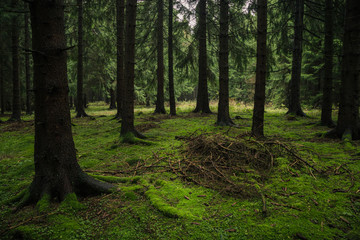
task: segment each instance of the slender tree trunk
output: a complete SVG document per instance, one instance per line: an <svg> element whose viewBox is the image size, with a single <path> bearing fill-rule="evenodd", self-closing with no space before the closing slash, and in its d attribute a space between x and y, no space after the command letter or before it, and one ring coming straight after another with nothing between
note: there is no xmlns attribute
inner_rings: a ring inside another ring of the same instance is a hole
<svg viewBox="0 0 360 240"><path fill-rule="evenodd" d="M229 33L229 0L220 0L220 36L219 38L220 42L219 46L220 50L219 57L219 101L218 106L217 125L226 126L232 125L234 124L230 117L229 110L229 63L228 59L229 55L229 45L228 41Z"/></svg>
<svg viewBox="0 0 360 240"><path fill-rule="evenodd" d="M289 89L289 105L288 114L292 114L300 116L306 116L301 107L300 102L300 91L301 77L302 49L303 31L304 27L303 23L304 11L304 0L296 0L295 11L294 40L293 51L292 72Z"/></svg>
<svg viewBox="0 0 360 240"><path fill-rule="evenodd" d="M115 93L113 89L111 87L110 90L110 104L109 109L116 109L116 102L115 104L116 100L115 97Z"/></svg>
<svg viewBox="0 0 360 240"><path fill-rule="evenodd" d="M175 92L174 87L174 81L173 60L173 0L169 0L169 21L168 26L169 24L168 37L168 64L169 90L170 113L170 115L175 116L176 114Z"/></svg>
<svg viewBox="0 0 360 240"><path fill-rule="evenodd" d="M78 54L77 75L77 100L76 109L77 113L76 118L85 117L89 116L85 112L84 108L83 96L83 0L77 0L78 10Z"/></svg>
<svg viewBox="0 0 360 240"><path fill-rule="evenodd" d="M76 158L76 152L72 135L70 117L70 112L68 98L69 89L67 80L66 47L64 20L64 4L63 0L55 0L51 1L43 0L32 0L30 4L33 46L35 101L35 149L34 153L35 171L35 175L32 183L30 186L30 194L28 198L24 200L23 204L30 204L38 201L43 197L48 196L52 199L56 199L60 201L64 200L67 195L73 193L84 196L88 195L92 195L104 192L109 192L112 185L97 181L84 173L81 169Z"/></svg>
<svg viewBox="0 0 360 240"><path fill-rule="evenodd" d="M157 96L155 112L153 113L166 114L165 108L164 105L164 61L163 40L163 24L164 6L163 8L164 3L163 0L157 0L158 19L157 20Z"/></svg>
<svg viewBox="0 0 360 240"><path fill-rule="evenodd" d="M116 4L117 34L117 80L116 93L117 107L117 111L116 118L120 118L121 117L122 105L122 99L121 101L122 96L121 92L123 87L124 77L124 10L125 6L124 4L124 0L116 0Z"/></svg>
<svg viewBox="0 0 360 240"><path fill-rule="evenodd" d="M199 25L198 29L199 43L199 79L198 86L197 103L194 112L212 113L209 107L208 89L207 84L207 52L206 48L207 43L206 34L207 25L206 20L207 22L206 11L206 0L199 0L199 21L198 25Z"/></svg>
<svg viewBox="0 0 360 240"><path fill-rule="evenodd" d="M13 96L12 113L11 117L8 121L20 121L21 119L20 93L20 89L19 68L19 38L18 21L18 17L15 13L11 21L12 21L11 25L12 31L12 69L13 91ZM12 0L11 4L12 4L13 9L17 7L17 0Z"/></svg>
<svg viewBox="0 0 360 240"><path fill-rule="evenodd" d="M4 93L5 93L4 89L4 85L3 68L3 57L0 53L0 102L1 114L3 115L5 112L5 104Z"/></svg>
<svg viewBox="0 0 360 240"><path fill-rule="evenodd" d="M122 116L121 133L121 137L131 133L140 138L144 138L144 136L137 131L134 126L134 80L135 76L134 72L135 62L135 40L136 20L136 16L137 0L127 0L126 7L126 16L125 39L125 66L124 79L122 109Z"/></svg>
<svg viewBox="0 0 360 240"><path fill-rule="evenodd" d="M325 38L324 43L325 41L324 52L324 61L325 65L324 66L325 76L323 86L322 112L321 113L321 124L327 126L332 127L336 126L332 120L332 96L333 68L333 0L326 0L325 5Z"/></svg>
<svg viewBox="0 0 360 240"><path fill-rule="evenodd" d="M254 99L253 119L252 126L252 134L257 137L264 137L264 117L265 95L266 76L267 64L266 58L267 48L266 44L267 40L267 0L258 0L257 7L257 44L257 51L256 74L255 92Z"/></svg>
<svg viewBox="0 0 360 240"><path fill-rule="evenodd" d="M345 26L344 36L342 70L342 77L339 108L337 128L328 134L332 136L335 132L335 136L345 139L351 139L355 140L360 139L359 99L360 97L359 91L360 91L360 17L360 2L357 0L347 0L346 3Z"/></svg>
<svg viewBox="0 0 360 240"><path fill-rule="evenodd" d="M31 115L32 114L31 103L31 94L30 71L30 67L29 54L27 53L25 53L25 70L26 90L26 113L27 115ZM30 14L26 13L24 15L25 34L24 41L24 45L25 49L29 49L30 47L30 42L29 23L29 15ZM24 8L26 12L28 9L28 3L26 2L24 2Z"/></svg>
<svg viewBox="0 0 360 240"><path fill-rule="evenodd" d="M69 104L70 109L74 108L73 107L73 98L71 95L69 98L70 103Z"/></svg>

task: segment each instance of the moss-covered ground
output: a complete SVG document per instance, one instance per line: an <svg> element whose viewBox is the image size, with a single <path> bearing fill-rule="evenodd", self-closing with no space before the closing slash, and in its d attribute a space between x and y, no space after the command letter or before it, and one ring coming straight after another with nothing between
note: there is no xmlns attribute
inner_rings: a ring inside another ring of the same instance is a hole
<svg viewBox="0 0 360 240"><path fill-rule="evenodd" d="M174 173L163 171L161 167L147 171L122 171L145 163L149 164L160 159L176 158L183 154L184 141L180 141L175 137L188 135L195 132L223 133L235 136L249 131L251 127L251 109L242 105L231 104L232 117L241 116L234 120L238 128L220 127L215 126L216 115L201 115L191 113L194 103L183 103L178 106L178 116L174 117L153 115L153 108L137 107L135 111L137 128L148 137L144 141L126 143L119 138L120 123L112 118L116 111L110 110L103 103L93 103L89 107L86 112L96 118L72 119L74 138L80 165L87 172L100 180L113 182L119 189L111 194L76 200L76 196L71 195L62 204L52 203L48 205L28 206L14 213L14 197L21 192L26 192L34 174L33 156L34 134L33 116L25 116L22 123L5 123L0 125L0 239L360 239L360 184L359 180L360 164L360 141L342 143L340 140L325 139L320 136L330 129L318 125L320 112L316 110L307 111L308 118L293 118L285 115L285 109L276 109L268 108L265 117L265 134L270 139L293 145L317 167L328 170L327 174L317 174L306 166L296 167L285 157L279 157L265 180L256 184L263 197L244 198L225 195L177 177ZM6 120L8 116L2 116L0 120ZM266 214L262 211L265 203ZM212 110L216 111L214 103Z"/></svg>

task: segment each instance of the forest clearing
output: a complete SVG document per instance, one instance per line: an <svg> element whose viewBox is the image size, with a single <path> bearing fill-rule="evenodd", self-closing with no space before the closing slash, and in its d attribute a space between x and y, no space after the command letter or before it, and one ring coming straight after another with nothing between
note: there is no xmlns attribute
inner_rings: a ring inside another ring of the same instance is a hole
<svg viewBox="0 0 360 240"><path fill-rule="evenodd" d="M73 118L73 133L79 163L83 170L98 179L112 182L117 188L113 193L83 199L79 197L79 203L74 203L70 200L57 204L29 206L17 212L12 212L15 205L1 205L1 239L359 239L360 229L359 141L346 142L320 137L329 130L319 125L319 110L306 111L308 118L299 117L292 119L285 115L285 109L267 108L265 115L265 129L266 139L257 143L277 142L291 148L291 154L274 151L272 167L263 169L244 163L233 176L220 176L221 180L198 178L189 172L176 170L178 162L186 160L198 165L199 156L189 155L191 139L203 135L216 137L217 144L222 144L221 151L231 148L231 142L238 140L256 140L249 135L251 128L251 108L233 102L230 106L233 116L242 116L234 121L237 127L219 127L215 125L216 114L206 115L192 113L193 103L179 103L177 116L171 117L152 113L153 109L139 106L135 108L136 127L146 135L147 139L123 144L119 139L119 128L121 124L114 120L115 110L109 110L107 105L100 103L91 104L86 111L95 118ZM0 202L7 201L28 187L33 178L34 124L32 117L25 117L23 122L0 125L1 193ZM214 183L223 186L240 187L243 192L221 191ZM309 165L293 158L292 153L306 161ZM216 112L216 106L211 103L211 109ZM228 143L218 136L229 138ZM234 184L222 182L226 178ZM205 188L199 182L211 185ZM210 169L207 164L202 167ZM227 173L223 168L220 172Z"/></svg>

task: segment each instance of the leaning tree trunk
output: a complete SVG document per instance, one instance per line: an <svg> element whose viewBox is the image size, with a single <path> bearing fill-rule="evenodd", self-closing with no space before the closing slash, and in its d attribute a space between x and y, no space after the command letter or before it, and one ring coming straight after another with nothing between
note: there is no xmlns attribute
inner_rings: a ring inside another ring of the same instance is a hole
<svg viewBox="0 0 360 240"><path fill-rule="evenodd" d="M232 125L234 124L230 117L229 110L229 59L228 61L229 53L228 33L229 29L229 0L220 0L220 39L219 37L220 42L219 46L220 50L219 57L219 95L218 112L216 125L226 126Z"/></svg>
<svg viewBox="0 0 360 240"><path fill-rule="evenodd" d="M34 72L35 102L35 150L34 154L35 170L35 175L32 183L30 186L30 195L23 204L35 203L45 196L62 201L68 194L73 193L84 196L96 194L104 192L109 192L112 185L97 181L86 174L81 169L76 158L76 152L72 135L70 117L70 112L68 98L69 89L67 79L66 46L64 22L64 4L63 0L55 0L51 1L43 0L35 0L30 2L30 6L33 46Z"/></svg>
<svg viewBox="0 0 360 240"><path fill-rule="evenodd" d="M78 118L83 117L87 117L88 116L85 111L84 107L83 92L83 1L81 0L77 0L78 10L78 54L77 75L77 99L76 110L77 112L76 117Z"/></svg>
<svg viewBox="0 0 360 240"><path fill-rule="evenodd" d="M11 21L12 35L12 69L13 91L13 98L12 113L11 117L8 121L20 121L21 119L20 93L20 89L19 68L19 37L18 22L18 18L17 14L14 14ZM17 7L17 0L12 0L11 4L12 4L13 9Z"/></svg>
<svg viewBox="0 0 360 240"><path fill-rule="evenodd" d="M333 0L326 0L325 5L325 38L324 43L325 41L324 50L324 68L325 76L323 86L322 111L321 114L321 124L330 127L334 127L334 123L332 120L332 97L333 65Z"/></svg>
<svg viewBox="0 0 360 240"><path fill-rule="evenodd" d="M30 67L29 54L27 53L25 53L25 70L26 90L26 113L27 115L31 115L32 113L30 95L31 97L31 92L30 87L31 89L30 76ZM29 14L25 12L24 17L25 34L24 39L24 46L27 51L30 47L30 42L29 23ZM25 11L28 11L28 3L26 2L24 2L25 8L24 6Z"/></svg>
<svg viewBox="0 0 360 240"><path fill-rule="evenodd" d="M289 99L288 114L292 114L300 116L305 116L305 114L302 110L300 103L300 91L301 77L302 49L303 31L304 27L303 23L304 11L304 0L296 0L295 10L294 39L293 50L292 73L289 88Z"/></svg>
<svg viewBox="0 0 360 240"><path fill-rule="evenodd" d="M173 0L169 0L169 20L168 41L168 67L169 87L169 93L170 111L170 115L175 116L176 114L175 92L174 87L174 81L173 60Z"/></svg>
<svg viewBox="0 0 360 240"><path fill-rule="evenodd" d="M347 0L346 3L345 26L343 52L342 73L342 77L339 109L337 126L334 132L337 137L341 137L344 139L360 139L360 128L359 109L360 105L359 103L360 93L359 95L360 87L360 13L360 2L357 0Z"/></svg>
<svg viewBox="0 0 360 240"><path fill-rule="evenodd" d="M136 137L143 138L144 136L137 131L134 126L134 80L135 76L134 72L135 62L135 40L136 20L136 16L137 0L127 0L126 7L126 17L125 40L125 67L126 71L124 73L123 97L122 100L122 117L121 132L121 136L125 136L130 133L134 134Z"/></svg>
<svg viewBox="0 0 360 240"><path fill-rule="evenodd" d="M163 0L157 0L158 19L157 20L157 96L155 112L154 113L164 114L166 113L164 105L164 61L163 40L163 21L164 9L163 4L164 4Z"/></svg>
<svg viewBox="0 0 360 240"><path fill-rule="evenodd" d="M199 40L199 75L198 86L197 103L194 112L212 113L209 107L208 89L207 82L207 44L206 33L207 25L206 20L207 22L206 9L206 0L199 0L199 8L198 6L199 12L198 32Z"/></svg>
<svg viewBox="0 0 360 240"><path fill-rule="evenodd" d="M122 96L121 92L123 87L124 77L124 8L125 8L124 4L124 0L116 0L116 13L117 35L117 80L116 91L117 111L116 118L120 118L121 117L122 105L122 99L121 101Z"/></svg>
<svg viewBox="0 0 360 240"><path fill-rule="evenodd" d="M257 7L257 51L256 74L256 78L254 100L253 118L252 127L252 134L256 137L264 137L264 116L265 96L266 74L267 65L266 56L267 49L266 45L267 37L267 0L258 0Z"/></svg>

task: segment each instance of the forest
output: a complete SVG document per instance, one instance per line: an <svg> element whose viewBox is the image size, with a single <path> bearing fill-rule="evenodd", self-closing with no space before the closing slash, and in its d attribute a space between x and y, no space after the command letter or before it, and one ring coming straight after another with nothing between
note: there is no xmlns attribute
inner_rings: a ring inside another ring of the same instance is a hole
<svg viewBox="0 0 360 240"><path fill-rule="evenodd" d="M360 1L355 0L55 0L0 0L0 239L71 239L360 239Z"/></svg>

